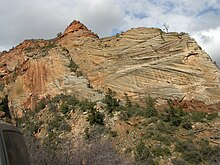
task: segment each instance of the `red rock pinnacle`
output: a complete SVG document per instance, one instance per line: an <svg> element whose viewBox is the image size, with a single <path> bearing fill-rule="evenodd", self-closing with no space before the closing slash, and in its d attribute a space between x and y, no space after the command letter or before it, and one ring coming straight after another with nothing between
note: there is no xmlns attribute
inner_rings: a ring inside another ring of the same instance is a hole
<svg viewBox="0 0 220 165"><path fill-rule="evenodd" d="M85 37L91 36L92 37L98 37L97 35L92 32L83 24L79 21L74 20L65 30L64 33L64 35L71 33L77 33L79 35L80 33L80 36Z"/></svg>

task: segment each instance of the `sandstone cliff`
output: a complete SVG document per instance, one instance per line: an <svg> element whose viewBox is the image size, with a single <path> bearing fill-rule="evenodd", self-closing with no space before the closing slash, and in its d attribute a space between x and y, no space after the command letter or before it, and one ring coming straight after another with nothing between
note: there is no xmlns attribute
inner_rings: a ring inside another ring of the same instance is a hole
<svg viewBox="0 0 220 165"><path fill-rule="evenodd" d="M138 100L144 98L148 94L161 99L169 98L173 98L189 100L193 99L203 101L209 104L219 102L220 98L219 90L220 74L219 68L214 64L211 59L188 34L182 33L165 33L159 29L153 28L136 28L138 29L133 29L116 36L99 39L95 37L89 38L79 37L73 41L78 32L73 33L69 33L58 41L60 45L67 48L75 62L78 64L80 69L94 87L101 90L109 88L117 92L119 96L123 96L125 92L132 98Z"/></svg>
<svg viewBox="0 0 220 165"><path fill-rule="evenodd" d="M10 108L18 110L24 109L33 108L38 100L47 96L54 96L60 93L72 94L81 99L99 100L102 96L99 91L105 91L109 88L116 92L118 97L123 99L125 92L133 101L140 102L148 95L157 98L159 102L169 98L180 100L196 100L211 104L220 102L220 71L210 58L188 34L182 33L166 33L156 28L138 28L129 30L118 35L99 39L97 35L93 33L86 27L78 21L73 21L66 29L61 37L51 40L26 40L22 43L8 52L1 53L0 60L0 69L1 97L7 94L9 97Z"/></svg>

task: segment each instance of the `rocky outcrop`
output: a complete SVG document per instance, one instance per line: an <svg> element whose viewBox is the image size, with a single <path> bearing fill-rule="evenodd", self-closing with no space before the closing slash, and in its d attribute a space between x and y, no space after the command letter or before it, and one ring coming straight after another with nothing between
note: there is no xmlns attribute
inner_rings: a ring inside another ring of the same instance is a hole
<svg viewBox="0 0 220 165"><path fill-rule="evenodd" d="M60 46L59 47L55 41L30 40L32 41L24 41L23 43L11 50L0 58L1 68L0 72L1 76L1 83L3 87L1 92L2 98L5 94L9 94L9 100L10 108L18 111L22 111L26 109L33 109L36 105L39 100L46 97L51 97L55 96L60 93L71 94L76 96L80 99L88 98L91 100L96 100L101 98L100 94L94 90L90 89L89 82L81 73L81 75L79 70L72 72L70 66L72 60L68 50Z"/></svg>
<svg viewBox="0 0 220 165"><path fill-rule="evenodd" d="M65 30L63 34L63 36L68 35L66 34L73 33L75 36L80 37L95 37L97 38L98 36L89 30L88 29L87 27L78 21L74 20Z"/></svg>
<svg viewBox="0 0 220 165"><path fill-rule="evenodd" d="M158 99L158 103L162 103L166 98L172 98L180 101L185 100L198 100L207 104L212 104L220 102L220 69L213 63L211 59L188 34L182 33L167 33L155 28L138 28L129 30L116 36L99 39L97 35L88 30L86 26L77 21L73 21L66 29L61 37L51 40L27 40L8 52L2 53L0 57L0 87L2 96L8 94L11 109L21 109L34 108L38 100L47 96L54 96L60 93L72 94L81 99L87 98L93 100L98 100L102 97L99 91L104 91L110 88L117 93L118 98L124 99L124 92L133 100L140 103L149 95Z"/></svg>
<svg viewBox="0 0 220 165"><path fill-rule="evenodd" d="M82 71L87 77L92 85L99 90L110 88L115 91L116 91L119 97L123 97L125 91L131 99L138 101L143 100L148 94L162 100L169 98L174 98L178 100L189 100L193 99L202 101L208 104L219 102L220 98L220 86L220 72L218 67L213 63L211 59L188 34L182 33L167 33L155 28L135 28L116 36L100 39L95 38L81 39L71 41L72 36L70 34L58 42L69 50L72 57L79 66Z"/></svg>

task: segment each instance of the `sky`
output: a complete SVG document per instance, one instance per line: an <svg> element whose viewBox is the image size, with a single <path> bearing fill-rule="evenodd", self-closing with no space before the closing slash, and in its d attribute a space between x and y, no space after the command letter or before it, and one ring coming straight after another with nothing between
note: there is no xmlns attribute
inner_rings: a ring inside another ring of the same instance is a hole
<svg viewBox="0 0 220 165"><path fill-rule="evenodd" d="M38 39L48 39L56 37L56 34L64 31L67 26L74 20L79 20L95 33L102 37L110 36L120 32L125 31L131 28L140 27L155 27L163 29L165 24L169 26L169 31L184 32L189 33L212 58L220 67L220 0L46 0L0 0L0 51L7 50L15 46L24 40L33 38Z"/></svg>

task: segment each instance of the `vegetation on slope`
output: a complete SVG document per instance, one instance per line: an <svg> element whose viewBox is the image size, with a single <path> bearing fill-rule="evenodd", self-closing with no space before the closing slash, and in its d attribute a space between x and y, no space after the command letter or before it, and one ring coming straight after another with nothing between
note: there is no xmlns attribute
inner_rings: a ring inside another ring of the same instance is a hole
<svg viewBox="0 0 220 165"><path fill-rule="evenodd" d="M185 112L181 107L177 107L173 105L171 100L168 100L168 106L162 111L155 109L155 100L148 96L146 99L146 105L142 107L131 102L125 93L126 103L122 103L116 99L113 91L109 90L102 101L97 103L86 100L79 100L73 96L61 94L51 99L48 97L40 101L34 112L27 113L21 118L17 120L17 124L23 130L27 143L33 164L82 164L156 164L164 164L173 163L174 165L183 164L218 164L220 161L220 147L218 141L218 131L214 124L219 122L219 118L217 112L204 113L206 112ZM82 119L83 129L76 134L76 125L73 123ZM39 152L36 151L36 144Z"/></svg>

